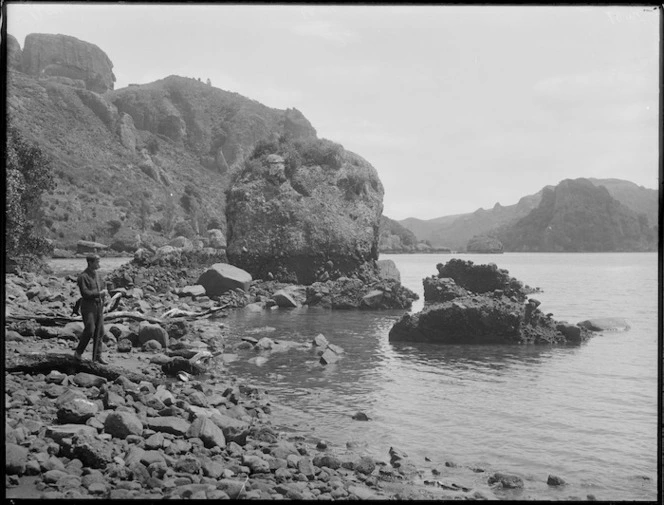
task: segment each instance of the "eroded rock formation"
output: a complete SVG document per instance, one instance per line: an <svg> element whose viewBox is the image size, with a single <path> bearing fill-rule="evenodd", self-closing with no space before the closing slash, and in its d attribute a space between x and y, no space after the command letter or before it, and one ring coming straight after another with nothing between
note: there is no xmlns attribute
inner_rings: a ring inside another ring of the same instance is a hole
<svg viewBox="0 0 664 505"><path fill-rule="evenodd" d="M84 81L87 89L98 93L102 93L113 89L115 80L112 70L113 64L104 51L95 45L70 36L58 34L35 34L27 35L22 55L22 72L36 76L51 76Z"/></svg>
<svg viewBox="0 0 664 505"><path fill-rule="evenodd" d="M315 139L301 142L270 144L256 150L232 185L227 198L228 256L231 263L249 272L256 278L271 278L304 284L352 275L362 264L375 261L378 256L378 233L382 208L383 188L375 169L361 157L332 142Z"/></svg>
<svg viewBox="0 0 664 505"><path fill-rule="evenodd" d="M389 336L390 341L417 341L447 344L578 344L590 338L590 333L586 328L553 319L551 314L545 314L539 309L540 301L530 298L525 303L529 289L503 269L498 269L496 265L474 265L469 261L454 259L444 265L438 263L439 276L424 279L425 295L425 308L417 314L407 314L392 327Z"/></svg>

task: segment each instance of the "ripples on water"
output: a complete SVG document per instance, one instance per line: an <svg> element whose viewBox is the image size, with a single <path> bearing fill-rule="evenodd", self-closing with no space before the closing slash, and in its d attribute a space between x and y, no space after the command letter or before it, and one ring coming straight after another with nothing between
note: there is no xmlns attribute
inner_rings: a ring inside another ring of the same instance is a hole
<svg viewBox="0 0 664 505"><path fill-rule="evenodd" d="M487 256L458 256L479 263L494 262L527 284L541 287L545 292L534 295L542 302L541 310L573 323L593 317L624 316L633 327L627 332L599 334L581 347L485 346L438 346L429 344L389 343L388 331L403 312L353 312L304 309L270 311L257 314L236 313L227 318L228 333L239 336L258 327L271 327L275 330L251 336L308 342L319 333L346 350L345 357L336 364L322 368L311 351L294 351L272 355L262 367L246 363L253 351L227 366L231 372L268 390L289 408L275 411L283 423L298 422L298 428L343 447L346 441L367 441L369 453L384 460L391 445L406 451L418 465L424 465L424 457L430 458L432 467L442 468L445 461L484 466L487 470L515 472L531 480L526 499L555 499L592 493L602 500L650 500L656 497L657 457L657 258L655 254L508 254ZM402 274L402 283L422 295L422 278L436 273L435 263L448 261L452 256L418 255L391 255ZM562 491L545 485L549 473L560 475L571 484ZM359 423L350 418L358 409L367 413L372 421Z"/></svg>

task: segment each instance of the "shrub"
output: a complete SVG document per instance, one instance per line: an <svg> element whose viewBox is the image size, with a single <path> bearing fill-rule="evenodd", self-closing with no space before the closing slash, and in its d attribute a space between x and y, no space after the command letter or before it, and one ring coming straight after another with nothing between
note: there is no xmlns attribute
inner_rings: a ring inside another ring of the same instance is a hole
<svg viewBox="0 0 664 505"><path fill-rule="evenodd" d="M42 237L38 236L37 225L43 215L42 206L42 194L55 188L55 182L49 161L39 147L26 142L19 130L10 125L7 132L6 159L6 191L5 234L5 250L8 257L46 254L53 247Z"/></svg>
<svg viewBox="0 0 664 505"><path fill-rule="evenodd" d="M190 222L186 221L180 221L174 225L173 231L175 236L183 236L190 239L194 238L196 236L196 232Z"/></svg>
<svg viewBox="0 0 664 505"><path fill-rule="evenodd" d="M112 236L116 234L120 229L122 225L121 221L117 220L109 220L108 223L110 233Z"/></svg>

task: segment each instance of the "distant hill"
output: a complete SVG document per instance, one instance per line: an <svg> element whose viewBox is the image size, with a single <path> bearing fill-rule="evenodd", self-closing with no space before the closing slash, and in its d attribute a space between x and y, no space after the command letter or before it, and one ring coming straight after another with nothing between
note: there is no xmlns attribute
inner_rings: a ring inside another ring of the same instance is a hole
<svg viewBox="0 0 664 505"><path fill-rule="evenodd" d="M382 252L409 252L415 250L418 242L415 234L400 224L400 223L385 216L381 216L379 238L379 250Z"/></svg>
<svg viewBox="0 0 664 505"><path fill-rule="evenodd" d="M653 189L649 189L629 181L617 179L603 179L589 178L587 179L597 186L604 186L608 191L611 196L636 213L641 213L646 215L650 226L654 226L658 224L658 206L659 194L657 190Z"/></svg>
<svg viewBox="0 0 664 505"><path fill-rule="evenodd" d="M465 250L467 243L472 237L484 234L500 226L513 222L526 215L539 204L541 197L541 192L521 198L517 204L506 206L496 203L492 209L486 210L481 208L472 213L447 216L424 221L411 218L399 221L402 225L412 231L420 241L427 241L435 247L448 247L453 250Z"/></svg>
<svg viewBox="0 0 664 505"><path fill-rule="evenodd" d="M612 197L605 186L593 184L589 179L562 180L555 188L545 188L539 206L517 222L503 227L496 232L496 236L503 244L506 251L553 252L597 252L620 251L655 251L657 246L657 233L655 228L648 225L646 214L638 214Z"/></svg>
<svg viewBox="0 0 664 505"><path fill-rule="evenodd" d="M540 204L543 191L553 189L553 186L547 186L540 191L534 194L522 197L516 205L502 206L497 203L493 208L485 210L481 208L472 213L445 216L429 220L422 220L411 218L398 221L405 227L412 231L420 241L426 240L435 246L445 246L457 250L465 250L468 242L473 236L489 234L495 230L513 223L526 216ZM638 214L643 213L646 217L649 226L656 226L658 221L658 191L639 186L629 181L617 179L588 179L594 186L604 186L610 195L629 209Z"/></svg>

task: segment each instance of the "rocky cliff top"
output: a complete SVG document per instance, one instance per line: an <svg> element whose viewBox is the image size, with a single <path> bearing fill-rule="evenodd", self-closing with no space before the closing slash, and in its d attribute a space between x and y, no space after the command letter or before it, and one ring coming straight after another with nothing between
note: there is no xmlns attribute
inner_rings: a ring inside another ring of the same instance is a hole
<svg viewBox="0 0 664 505"><path fill-rule="evenodd" d="M70 36L58 34L40 34L36 33L27 35L25 42L25 46L22 52L21 71L27 74L35 76L52 76L84 81L87 89L100 93L112 90L116 79L112 71L113 65L107 54L97 46Z"/></svg>

